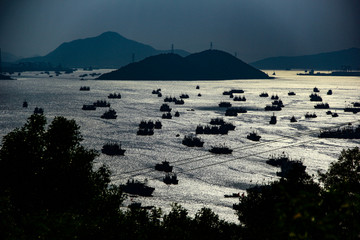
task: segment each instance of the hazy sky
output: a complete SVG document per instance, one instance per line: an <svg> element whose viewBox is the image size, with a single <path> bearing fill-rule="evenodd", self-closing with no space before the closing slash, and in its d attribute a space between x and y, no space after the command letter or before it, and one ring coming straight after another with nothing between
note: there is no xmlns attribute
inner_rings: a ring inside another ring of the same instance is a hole
<svg viewBox="0 0 360 240"><path fill-rule="evenodd" d="M44 55L58 47L61 43L83 38L96 36L106 31L115 31L127 38L150 45L157 49L169 49L172 43L178 48L193 52L201 51L209 48L211 41L214 48L233 53L237 52L238 57L246 61L252 61L267 57L283 55L287 56L317 53L355 47L360 47L360 0L0 0L0 46L3 50L19 56Z"/></svg>

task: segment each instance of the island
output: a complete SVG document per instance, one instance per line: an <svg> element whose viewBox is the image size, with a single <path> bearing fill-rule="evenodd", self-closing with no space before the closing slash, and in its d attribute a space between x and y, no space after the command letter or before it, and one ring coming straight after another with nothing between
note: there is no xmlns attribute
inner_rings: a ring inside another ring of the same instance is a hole
<svg viewBox="0 0 360 240"><path fill-rule="evenodd" d="M207 50L202 52L191 54L185 57L179 55L174 53L161 54L149 57L141 61L129 64L119 69L102 75L97 78L99 80L220 80L243 79L269 79L270 77L265 73L249 65L232 55L223 51L217 50Z"/></svg>
<svg viewBox="0 0 360 240"><path fill-rule="evenodd" d="M4 75L0 73L0 80L15 80L13 79L9 76L8 75Z"/></svg>

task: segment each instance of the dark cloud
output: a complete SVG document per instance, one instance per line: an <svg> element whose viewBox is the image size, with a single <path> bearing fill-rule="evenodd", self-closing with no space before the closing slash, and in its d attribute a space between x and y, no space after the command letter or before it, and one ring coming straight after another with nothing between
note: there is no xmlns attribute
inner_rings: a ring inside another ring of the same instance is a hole
<svg viewBox="0 0 360 240"><path fill-rule="evenodd" d="M4 51L8 51L17 55L27 56L37 54L43 55L54 49L63 42L81 38L96 36L106 31L115 31L128 38L151 45L158 49L168 49L173 42L176 48L180 48L193 52L205 50L212 41L215 47L232 53L237 52L239 57L247 61L251 61L270 56L285 55L297 55L336 50L352 47L360 47L360 32L359 28L360 18L360 0L354 0L222 0L183 0L179 1L161 0L56 0L1 0L0 5L0 45Z"/></svg>

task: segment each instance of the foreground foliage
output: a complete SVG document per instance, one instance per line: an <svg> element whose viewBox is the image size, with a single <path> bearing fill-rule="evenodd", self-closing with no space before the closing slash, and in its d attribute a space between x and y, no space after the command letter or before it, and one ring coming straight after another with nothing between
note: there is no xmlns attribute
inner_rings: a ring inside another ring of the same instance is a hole
<svg viewBox="0 0 360 240"><path fill-rule="evenodd" d="M319 173L320 177L320 183L315 183L313 179L304 171L298 169L289 174L287 177L266 185L253 187L247 190L247 195L241 198L239 203L236 207L238 217L244 228L244 239L360 239L360 156L359 147L353 149L343 150L338 161L331 164L329 170L325 173Z"/></svg>
<svg viewBox="0 0 360 240"><path fill-rule="evenodd" d="M228 223L222 220L209 208L201 208L194 217L190 217L186 209L174 203L171 211L165 215L158 207L151 210L135 208L123 212L119 208L124 198L119 188L110 184L110 172L105 165L94 171L93 162L97 155L96 151L87 149L80 145L82 139L78 125L72 120L68 120L62 117L56 117L46 129L46 120L44 116L33 114L22 128L13 130L3 138L0 154L0 239L198 239L360 239L360 153L359 148L344 150L339 157L339 161L332 163L328 171L319 174L321 182L317 182L305 172L305 168L300 161L290 166L278 181L248 189L247 194L240 197L239 202L235 207L241 224Z"/></svg>

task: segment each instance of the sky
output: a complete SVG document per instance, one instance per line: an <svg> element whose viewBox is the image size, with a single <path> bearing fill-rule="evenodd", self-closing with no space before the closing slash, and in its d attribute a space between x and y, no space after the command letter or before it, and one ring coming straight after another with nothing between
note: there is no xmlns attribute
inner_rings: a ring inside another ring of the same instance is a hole
<svg viewBox="0 0 360 240"><path fill-rule="evenodd" d="M292 56L319 53L356 47L360 48L360 0L0 0L0 49L18 56L27 57L38 55L43 56L58 47L61 43L83 38L93 37L107 31L114 31L129 39L150 45L159 50L170 49L172 43L176 49L182 49L192 53L202 51L209 48L212 41L213 48L237 54L240 59L249 62L275 56Z"/></svg>

